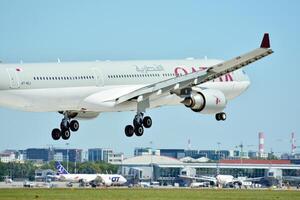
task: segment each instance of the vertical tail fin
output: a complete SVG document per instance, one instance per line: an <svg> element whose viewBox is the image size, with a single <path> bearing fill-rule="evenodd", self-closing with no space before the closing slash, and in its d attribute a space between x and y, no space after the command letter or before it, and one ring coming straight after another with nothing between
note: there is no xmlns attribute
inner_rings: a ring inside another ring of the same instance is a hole
<svg viewBox="0 0 300 200"><path fill-rule="evenodd" d="M270 48L270 44L269 33L265 33L263 37L263 40L262 40L260 48Z"/></svg>
<svg viewBox="0 0 300 200"><path fill-rule="evenodd" d="M60 174L69 174L67 170L62 166L60 162L56 161L55 164L55 168L57 169L57 173Z"/></svg>

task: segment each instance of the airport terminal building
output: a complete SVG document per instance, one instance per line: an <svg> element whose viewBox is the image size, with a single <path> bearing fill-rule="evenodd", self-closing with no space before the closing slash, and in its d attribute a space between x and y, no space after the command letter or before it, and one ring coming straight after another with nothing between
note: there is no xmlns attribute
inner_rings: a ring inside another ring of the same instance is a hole
<svg viewBox="0 0 300 200"><path fill-rule="evenodd" d="M187 162L183 159L180 160L164 156L154 155L142 155L125 159L120 166L120 173L127 178L129 183L147 182L156 181L163 185L173 185L174 183L178 183L184 186L184 180L179 179L179 175L197 176L202 175L210 176L218 174L224 174L231 175L235 177L246 177L250 178L261 177L272 177L280 179L283 176L300 176L300 165L295 164L291 164L289 160L222 160L216 163L204 162Z"/></svg>

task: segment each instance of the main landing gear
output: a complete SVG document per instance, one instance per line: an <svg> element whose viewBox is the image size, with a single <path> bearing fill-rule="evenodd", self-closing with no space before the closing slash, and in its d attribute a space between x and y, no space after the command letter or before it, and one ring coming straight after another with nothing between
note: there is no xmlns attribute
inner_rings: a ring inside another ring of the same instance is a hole
<svg viewBox="0 0 300 200"><path fill-rule="evenodd" d="M225 121L226 119L226 113L222 112L221 113L217 113L215 116L217 121L221 121L219 120Z"/></svg>
<svg viewBox="0 0 300 200"><path fill-rule="evenodd" d="M60 138L60 137L65 140L67 140L69 139L71 135L71 131L74 132L78 131L79 127L79 122L76 120L70 120L75 117L71 115L68 115L68 113L64 113L64 117L61 122L60 127L60 129L58 128L53 129L52 132L52 138L55 140L59 140Z"/></svg>
<svg viewBox="0 0 300 200"><path fill-rule="evenodd" d="M133 125L127 125L125 128L125 134L127 137L131 137L135 134L137 136L142 136L144 132L144 128L150 128L152 125L152 120L149 116L145 116L144 118L144 114L142 112L138 112L135 116L133 120Z"/></svg>

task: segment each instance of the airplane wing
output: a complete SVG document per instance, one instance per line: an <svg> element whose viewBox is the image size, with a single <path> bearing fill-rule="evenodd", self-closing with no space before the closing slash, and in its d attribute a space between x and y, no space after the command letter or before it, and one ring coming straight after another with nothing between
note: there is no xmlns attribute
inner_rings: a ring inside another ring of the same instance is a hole
<svg viewBox="0 0 300 200"><path fill-rule="evenodd" d="M152 96L160 95L167 92L176 94L181 95L187 89L200 84L204 83L222 76L223 75L228 73L239 69L245 67L245 66L273 53L272 49L270 47L269 34L265 33L262 41L260 47L249 52L245 54L238 56L234 58L211 67L205 71L200 71L173 78L152 84L146 86L135 90L131 92L121 96L115 99L117 105L129 100L137 99L138 103Z"/></svg>
<svg viewBox="0 0 300 200"><path fill-rule="evenodd" d="M257 182L264 178L265 177L258 177L254 178L247 178L242 181L248 181Z"/></svg>

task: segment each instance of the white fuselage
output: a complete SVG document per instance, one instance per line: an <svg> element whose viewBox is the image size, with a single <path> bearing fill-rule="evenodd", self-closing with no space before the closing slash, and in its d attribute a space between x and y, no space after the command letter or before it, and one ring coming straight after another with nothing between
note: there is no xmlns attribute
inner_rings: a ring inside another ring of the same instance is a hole
<svg viewBox="0 0 300 200"><path fill-rule="evenodd" d="M217 183L222 185L226 185L230 183L233 183L234 179L235 178L231 175L217 175L216 177Z"/></svg>
<svg viewBox="0 0 300 200"><path fill-rule="evenodd" d="M61 63L19 64L0 64L0 105L6 107L27 111L42 112L63 111L67 110L76 111L110 112L136 110L136 103L128 101L117 105L111 104L108 100L119 97L147 85L197 71L206 69L211 66L221 62L220 60L159 60L157 61L115 61L93 62ZM242 70L237 70L212 81L197 86L197 87L207 89L216 89L223 92L227 100L231 100L239 95L248 88L250 82L246 74ZM167 93L150 99L150 108L160 107L166 105L178 105L183 100L176 95Z"/></svg>
<svg viewBox="0 0 300 200"><path fill-rule="evenodd" d="M103 184L107 186L120 185L124 185L127 181L123 176L116 174L59 174L57 178L61 181L74 182L78 182L83 181L81 182L89 183L93 181L99 181L103 183Z"/></svg>

